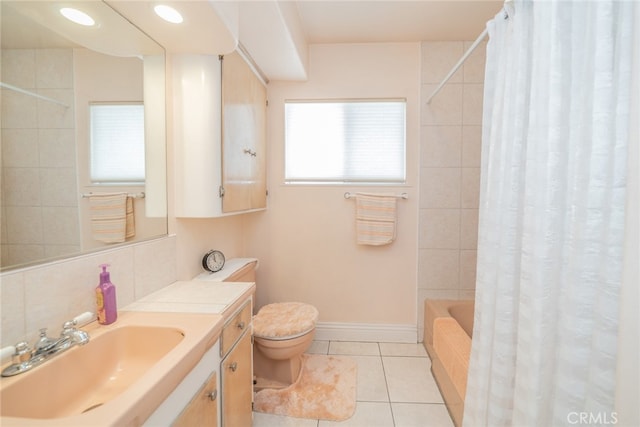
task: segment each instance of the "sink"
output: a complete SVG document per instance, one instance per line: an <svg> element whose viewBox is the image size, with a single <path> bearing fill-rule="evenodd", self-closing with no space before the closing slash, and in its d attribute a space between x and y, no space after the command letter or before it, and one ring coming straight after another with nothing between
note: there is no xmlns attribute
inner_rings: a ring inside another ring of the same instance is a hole
<svg viewBox="0 0 640 427"><path fill-rule="evenodd" d="M1 417L13 417L39 419L51 419L85 413L101 406L119 395L126 390L183 340L185 335L179 328L128 325L108 330L104 333L92 338L88 344L76 347L46 362L32 371L18 376L15 381L0 390Z"/></svg>
<svg viewBox="0 0 640 427"><path fill-rule="evenodd" d="M89 333L91 340L85 346L76 346L58 355L29 371L10 377L0 378L0 426L30 427L109 426L141 426L162 404L218 340L224 322L221 314L148 312L122 310L114 324L104 326L94 322L80 328Z"/></svg>

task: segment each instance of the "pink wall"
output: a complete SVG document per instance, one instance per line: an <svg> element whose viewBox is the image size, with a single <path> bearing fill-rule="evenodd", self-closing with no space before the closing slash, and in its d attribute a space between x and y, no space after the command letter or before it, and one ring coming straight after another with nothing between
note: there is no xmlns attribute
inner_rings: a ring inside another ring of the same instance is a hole
<svg viewBox="0 0 640 427"><path fill-rule="evenodd" d="M246 253L259 258L261 262L258 272L257 306L276 301L294 300L311 303L319 309L321 322L332 322L405 325L416 326L417 222L418 191L420 64L420 43L372 44L312 45L309 52L308 82L271 82L268 87L269 106L268 133L269 152L268 167L269 203L267 212L252 214L252 220L245 223ZM283 184L284 158L284 99L367 98L407 98L407 185L377 188L334 185L287 185ZM409 200L399 200L397 240L390 245L378 247L359 246L355 242L354 219L355 203L342 197L347 192L363 191L387 193L409 193Z"/></svg>

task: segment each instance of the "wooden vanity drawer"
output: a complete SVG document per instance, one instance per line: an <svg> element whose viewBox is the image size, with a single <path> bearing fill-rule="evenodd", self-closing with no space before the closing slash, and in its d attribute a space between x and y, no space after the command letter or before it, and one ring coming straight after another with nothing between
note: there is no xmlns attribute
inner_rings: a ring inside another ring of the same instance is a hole
<svg viewBox="0 0 640 427"><path fill-rule="evenodd" d="M244 332L251 327L251 317L252 313L251 304L251 299L249 299L242 307L225 325L222 330L220 351L221 357L225 356Z"/></svg>

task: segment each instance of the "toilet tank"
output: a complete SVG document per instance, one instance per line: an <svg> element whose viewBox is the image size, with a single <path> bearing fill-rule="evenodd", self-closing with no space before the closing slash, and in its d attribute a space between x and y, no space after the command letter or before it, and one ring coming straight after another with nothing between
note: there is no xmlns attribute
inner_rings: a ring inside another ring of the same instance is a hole
<svg viewBox="0 0 640 427"><path fill-rule="evenodd" d="M256 276L255 269L256 271L257 260L247 264L233 273L223 281L226 282L256 282Z"/></svg>

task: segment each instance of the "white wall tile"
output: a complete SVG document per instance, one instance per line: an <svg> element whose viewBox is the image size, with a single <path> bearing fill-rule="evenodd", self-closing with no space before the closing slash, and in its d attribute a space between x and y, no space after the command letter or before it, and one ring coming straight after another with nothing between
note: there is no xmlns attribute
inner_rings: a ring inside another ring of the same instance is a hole
<svg viewBox="0 0 640 427"><path fill-rule="evenodd" d="M420 167L459 167L461 163L461 154L462 134L460 126L423 126L421 140L421 158Z"/></svg>
<svg viewBox="0 0 640 427"><path fill-rule="evenodd" d="M35 50L31 49L2 49L2 78L3 82L16 86L23 89L34 89L36 86L35 71Z"/></svg>
<svg viewBox="0 0 640 427"><path fill-rule="evenodd" d="M176 257L176 239L173 237L163 239L158 239L143 243L135 246L134 254L135 260L134 268L135 276L135 299L139 299L176 281L177 274Z"/></svg>
<svg viewBox="0 0 640 427"><path fill-rule="evenodd" d="M421 46L422 60L422 83L432 83L439 84L445 77L459 60L464 52L463 50L464 46L463 42L457 41L444 41L440 42L423 42ZM463 73L460 68L451 78L449 82L453 83L462 82Z"/></svg>
<svg viewBox="0 0 640 427"><path fill-rule="evenodd" d="M460 236L460 209L420 209L420 221L419 248L442 249L458 249Z"/></svg>
<svg viewBox="0 0 640 427"><path fill-rule="evenodd" d="M37 259L42 259L44 258L49 259L58 258L63 256L76 255L81 252L81 248L79 244L75 245L48 244L47 244L44 247L44 255Z"/></svg>
<svg viewBox="0 0 640 427"><path fill-rule="evenodd" d="M77 207L53 206L55 207L42 207L43 238L43 244L55 244L80 245L79 215Z"/></svg>
<svg viewBox="0 0 640 427"><path fill-rule="evenodd" d="M13 345L26 338L25 308L24 295L24 276L21 272L3 275L0 281L0 307L2 318L1 334L2 338L2 347L9 345Z"/></svg>
<svg viewBox="0 0 640 427"><path fill-rule="evenodd" d="M462 168L461 199L461 208L479 208L480 177L480 168Z"/></svg>
<svg viewBox="0 0 640 427"><path fill-rule="evenodd" d="M2 129L2 167L39 167L38 146L38 131L35 129Z"/></svg>
<svg viewBox="0 0 640 427"><path fill-rule="evenodd" d="M38 89L38 94L54 99L67 105L63 106L46 100L37 99L37 108L38 114L37 127L41 128L58 129L75 129L74 96L73 89Z"/></svg>
<svg viewBox="0 0 640 427"><path fill-rule="evenodd" d="M43 235L42 213L40 207L20 206L14 207L6 206L7 224L7 235L9 243L32 244L41 244Z"/></svg>
<svg viewBox="0 0 640 427"><path fill-rule="evenodd" d="M459 277L460 251L456 249L419 249L419 256L418 289L459 289Z"/></svg>
<svg viewBox="0 0 640 427"><path fill-rule="evenodd" d="M461 163L463 167L481 167L481 153L482 145L481 141L482 133L482 127L477 125L466 125L462 127L462 161Z"/></svg>
<svg viewBox="0 0 640 427"><path fill-rule="evenodd" d="M144 246L143 252L148 253L148 258L137 261L145 264L144 270L151 270L157 274L166 276L154 281L154 284L163 283L168 284L175 281L175 237L167 237L139 244L112 249L33 267L13 272L8 272L0 274L2 321L2 346L13 345L19 338L33 340L37 335L39 329L45 327L50 328L50 335L58 334L62 323L85 311L95 312L95 288L99 282L100 264L110 264L111 281L116 287L117 304L119 309L135 301L134 293L135 283L138 276L135 271L134 253L137 246ZM15 333L5 333L6 329L15 330ZM150 278L150 274L146 272L141 275ZM25 296L20 303L20 292Z"/></svg>
<svg viewBox="0 0 640 427"><path fill-rule="evenodd" d="M77 207L78 203L78 195L76 183L77 177L75 168L40 168L41 190L41 202L42 206L59 207ZM76 214L74 219L78 220L78 215ZM79 237L78 233L75 237Z"/></svg>
<svg viewBox="0 0 640 427"><path fill-rule="evenodd" d="M46 253L44 244L9 244L4 245L3 250L6 250L6 258L3 252L3 265L16 265L41 260L44 258Z"/></svg>
<svg viewBox="0 0 640 427"><path fill-rule="evenodd" d="M40 177L38 168L3 168L3 201L7 207L24 206L32 207L41 205L41 200Z"/></svg>
<svg viewBox="0 0 640 427"><path fill-rule="evenodd" d="M461 223L460 240L460 249L477 249L478 225L478 209L461 209L460 212Z"/></svg>
<svg viewBox="0 0 640 427"><path fill-rule="evenodd" d="M486 46L487 42L485 41L480 43L464 62L463 67L464 83L484 83L484 77L486 54ZM474 41L468 41L464 42L464 52L470 48Z"/></svg>
<svg viewBox="0 0 640 427"><path fill-rule="evenodd" d="M40 165L44 167L76 168L75 129L38 129L38 149Z"/></svg>
<svg viewBox="0 0 640 427"><path fill-rule="evenodd" d="M463 115L462 124L467 125L482 125L482 115L483 107L482 109L483 97L483 84L472 84L463 84Z"/></svg>
<svg viewBox="0 0 640 427"><path fill-rule="evenodd" d="M420 179L420 208L455 208L460 207L461 177L459 168L422 168Z"/></svg>
<svg viewBox="0 0 640 427"><path fill-rule="evenodd" d="M459 293L458 299L465 300L474 300L475 298L475 290L460 290Z"/></svg>
<svg viewBox="0 0 640 427"><path fill-rule="evenodd" d="M435 98L433 98L430 104L426 104L426 97L421 107L421 125L461 125L463 122L463 84L450 83L444 86ZM435 89L437 85L431 84L424 84L422 90L423 94L429 94Z"/></svg>
<svg viewBox="0 0 640 427"><path fill-rule="evenodd" d="M35 54L36 68L36 84L38 88L68 89L73 87L73 51L70 49L37 49Z"/></svg>
<svg viewBox="0 0 640 427"><path fill-rule="evenodd" d="M6 89L2 89L2 101L1 105L2 125L2 129L21 129L36 128L38 121L37 99L33 97Z"/></svg>
<svg viewBox="0 0 640 427"><path fill-rule="evenodd" d="M474 249L470 250L460 250L460 289L463 290L475 289L476 279L476 271L477 251Z"/></svg>
<svg viewBox="0 0 640 427"><path fill-rule="evenodd" d="M472 294L475 283L475 252L477 244L477 236L481 155L482 107L486 42L482 42L467 59L461 68L433 99L428 106L425 101L454 65L471 46L470 42L422 42L422 117L419 242L418 300L419 324L423 313L422 302L426 296L457 299L464 295Z"/></svg>

